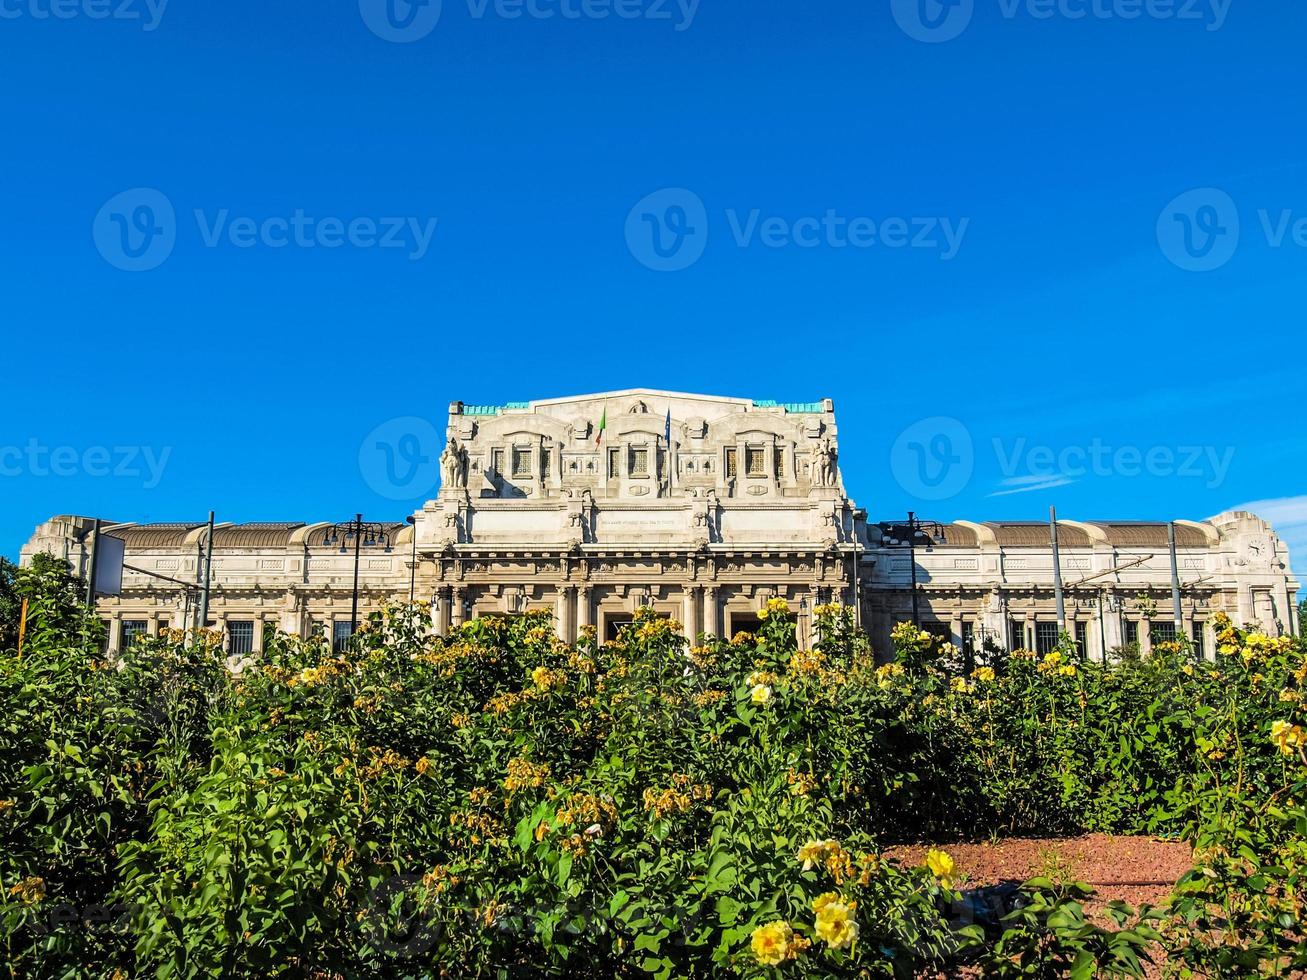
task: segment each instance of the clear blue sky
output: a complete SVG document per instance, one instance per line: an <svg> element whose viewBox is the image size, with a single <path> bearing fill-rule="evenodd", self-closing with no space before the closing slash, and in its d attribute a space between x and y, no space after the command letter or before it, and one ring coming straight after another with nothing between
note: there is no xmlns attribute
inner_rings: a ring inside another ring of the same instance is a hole
<svg viewBox="0 0 1307 980"><path fill-rule="evenodd" d="M597 18L618 0L535 0L534 14L507 1L446 0L433 28L430 6L308 2L62 0L64 17L48 16L51 0L0 0L2 307L7 394L0 438L0 552L13 556L39 520L70 511L127 520L201 519L211 506L228 521L403 516L425 497L436 468L402 500L359 452L369 433L430 435L412 416L441 426L450 400L489 404L635 386L792 400L835 399L846 486L873 517L1042 518L1050 502L1069 518L1197 518L1263 500L1306 551L1303 299L1307 273L1307 132L1302 62L1307 8L1287 0L974 0L952 9L888 0L828 3L619 0L625 17ZM393 249L361 236L334 249L330 221L407 219ZM685 268L660 272L650 236L691 229ZM157 268L129 272L118 242L165 243ZM296 242L285 229L298 212L316 224ZM875 234L850 245L848 221ZM937 460L962 461L941 484ZM1160 454L1136 467L1128 449Z"/></svg>

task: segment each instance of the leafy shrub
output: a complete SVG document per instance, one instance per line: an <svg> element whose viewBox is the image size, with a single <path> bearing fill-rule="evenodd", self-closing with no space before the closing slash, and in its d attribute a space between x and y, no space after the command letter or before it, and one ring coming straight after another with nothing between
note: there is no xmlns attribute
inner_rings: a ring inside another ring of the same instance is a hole
<svg viewBox="0 0 1307 980"><path fill-rule="evenodd" d="M1024 652L959 676L933 638L904 626L895 632L895 660L878 664L844 608L820 607L816 649L795 650L793 622L783 601L767 603L756 635L686 641L674 623L641 612L615 642L561 643L545 615L479 620L436 638L421 603L373 614L345 655L321 641L272 636L261 658L222 665L207 634L144 639L113 663L103 662L70 590L46 581L26 657L0 656L0 931L12 976L304 977L443 976L493 977L920 976L967 969L989 977L1136 974L1161 913L1116 909L1117 930L1084 921L1084 887L1039 880L1005 891L995 909L957 878L948 854L934 850L920 868L880 857L893 840L1090 830L1185 832L1198 843L1200 868L1186 879L1163 933L1175 957L1201 967L1292 962L1302 850L1301 771L1267 735L1302 680L1302 648L1228 629L1218 665L1193 662L1179 647L1118 667L1081 663L1068 647L1042 658Z"/></svg>

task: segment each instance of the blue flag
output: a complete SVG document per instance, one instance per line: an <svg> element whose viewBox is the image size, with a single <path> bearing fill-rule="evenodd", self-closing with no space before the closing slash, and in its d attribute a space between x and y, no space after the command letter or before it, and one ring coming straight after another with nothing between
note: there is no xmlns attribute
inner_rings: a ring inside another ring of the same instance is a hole
<svg viewBox="0 0 1307 980"><path fill-rule="evenodd" d="M669 408L666 415L665 426L665 439L668 446L670 447L671 437L671 419L670 408Z"/></svg>

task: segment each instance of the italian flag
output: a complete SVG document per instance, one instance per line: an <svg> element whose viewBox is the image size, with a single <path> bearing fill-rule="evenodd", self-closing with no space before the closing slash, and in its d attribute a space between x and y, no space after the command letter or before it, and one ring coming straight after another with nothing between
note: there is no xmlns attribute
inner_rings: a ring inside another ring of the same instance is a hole
<svg viewBox="0 0 1307 980"><path fill-rule="evenodd" d="M603 434L606 427L606 406L603 410L599 424L596 439L596 447L601 444Z"/></svg>

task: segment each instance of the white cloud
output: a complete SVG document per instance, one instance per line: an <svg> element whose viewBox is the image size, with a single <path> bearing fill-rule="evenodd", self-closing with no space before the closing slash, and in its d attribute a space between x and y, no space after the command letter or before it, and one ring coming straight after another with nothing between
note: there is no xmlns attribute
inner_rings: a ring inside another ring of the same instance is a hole
<svg viewBox="0 0 1307 980"><path fill-rule="evenodd" d="M1076 481L1060 474L1035 474L1010 477L1000 480L1000 486L1006 486L1010 489L992 491L987 496L991 497L1015 494L1054 488L1067 485Z"/></svg>

